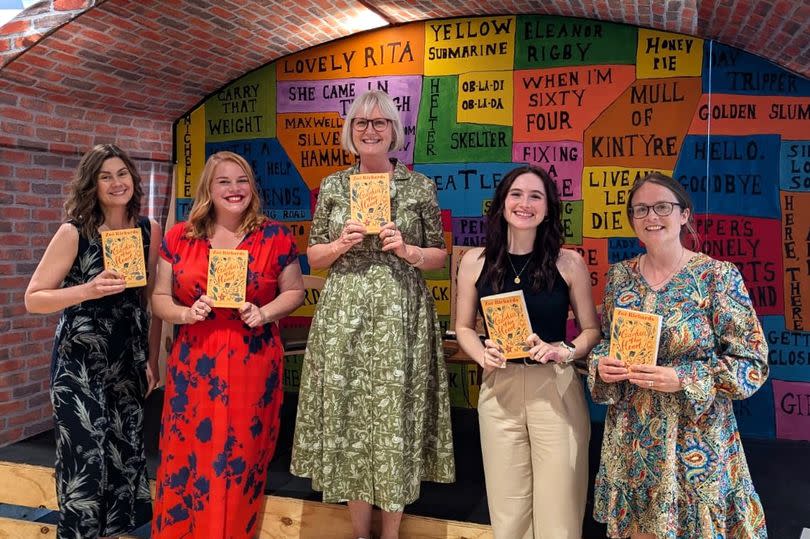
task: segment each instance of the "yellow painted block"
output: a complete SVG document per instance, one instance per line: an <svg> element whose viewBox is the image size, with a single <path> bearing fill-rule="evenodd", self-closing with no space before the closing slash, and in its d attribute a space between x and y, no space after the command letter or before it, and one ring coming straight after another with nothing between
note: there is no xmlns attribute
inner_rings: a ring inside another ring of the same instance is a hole
<svg viewBox="0 0 810 539"><path fill-rule="evenodd" d="M484 17L430 21L425 24L425 52L424 75L429 76L455 75L469 71L471 65L475 65L477 71L500 71L513 69L516 23L516 19L513 15L506 17Z"/></svg>
<svg viewBox="0 0 810 539"><path fill-rule="evenodd" d="M457 110L457 123L491 124L496 125L511 126L513 119L513 77L511 71L494 71L492 72L477 72L467 73L459 75Z"/></svg>
<svg viewBox="0 0 810 539"><path fill-rule="evenodd" d="M685 35L639 28L638 32L636 69L638 79L701 76L703 57L703 40L695 37Z"/></svg>
<svg viewBox="0 0 810 539"><path fill-rule="evenodd" d="M205 118L205 108L200 106L189 114L178 120L175 137L178 158L177 169L176 194L177 198L194 198L198 181L205 163L205 134L204 130Z"/></svg>

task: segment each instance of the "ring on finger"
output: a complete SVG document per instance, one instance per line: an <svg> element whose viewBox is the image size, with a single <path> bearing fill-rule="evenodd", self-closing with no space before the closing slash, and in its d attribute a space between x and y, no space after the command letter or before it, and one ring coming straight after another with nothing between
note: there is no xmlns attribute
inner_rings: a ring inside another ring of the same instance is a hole
<svg viewBox="0 0 810 539"><path fill-rule="evenodd" d="M650 388L654 387L654 382L655 381L651 380L649 382L648 380L648 385Z"/></svg>

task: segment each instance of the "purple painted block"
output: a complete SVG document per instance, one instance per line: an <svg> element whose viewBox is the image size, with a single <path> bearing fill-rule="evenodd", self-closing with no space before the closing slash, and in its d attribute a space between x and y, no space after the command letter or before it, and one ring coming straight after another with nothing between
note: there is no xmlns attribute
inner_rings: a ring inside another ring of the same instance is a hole
<svg viewBox="0 0 810 539"><path fill-rule="evenodd" d="M413 152L415 137L415 128L421 95L422 76L389 76L385 77L354 78L320 81L279 81L277 89L277 113L337 112L343 119L355 98L370 89L383 89L394 99L399 109L405 131L405 149L392 154L406 164L413 164Z"/></svg>
<svg viewBox="0 0 810 539"><path fill-rule="evenodd" d="M772 380L773 388L776 423L776 437L780 439L803 440L810 440L810 383Z"/></svg>

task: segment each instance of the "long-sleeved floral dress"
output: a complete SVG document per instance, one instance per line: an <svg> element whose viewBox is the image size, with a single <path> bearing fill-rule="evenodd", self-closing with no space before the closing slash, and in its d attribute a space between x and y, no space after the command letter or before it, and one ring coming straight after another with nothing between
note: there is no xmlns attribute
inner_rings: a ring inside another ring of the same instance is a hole
<svg viewBox="0 0 810 539"><path fill-rule="evenodd" d="M600 466L595 483L594 518L607 523L610 537L626 537L633 533L651 533L666 539L703 537L744 538L767 538L763 508L751 480L732 407L732 400L750 397L764 382L768 376L767 343L738 269L733 265L698 253L659 291L652 290L639 272L638 257L613 265L608 274L602 321L603 340L590 354L588 383L595 402L608 404ZM607 384L597 374L598 361L608 355L610 325L614 306L661 314L663 318L658 364L675 368L684 390L670 394L639 387L627 382Z"/></svg>

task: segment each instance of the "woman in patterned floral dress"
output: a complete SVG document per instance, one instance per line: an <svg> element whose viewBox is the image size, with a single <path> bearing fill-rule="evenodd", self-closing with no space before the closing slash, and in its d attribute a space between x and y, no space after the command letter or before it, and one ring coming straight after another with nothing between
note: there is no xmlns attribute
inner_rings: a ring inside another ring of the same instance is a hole
<svg viewBox="0 0 810 539"><path fill-rule="evenodd" d="M68 221L57 230L32 277L25 295L26 308L33 313L50 313L63 310L56 332L51 369L51 396L54 412L56 440L56 484L60 515L56 533L59 538L92 538L124 534L151 519L151 506L143 442L144 397L160 382L157 365L161 322L148 316L146 301L151 288L161 235L160 225L140 215L142 190L141 180L133 162L117 145L105 144L94 147L81 158L65 206ZM148 276L147 288L125 288L125 280L113 270L104 270L99 231L138 227L141 231Z"/></svg>
<svg viewBox="0 0 810 539"><path fill-rule="evenodd" d="M670 177L655 172L634 184L628 196L627 213L636 234L646 247L646 254L611 266L606 287L602 325L603 341L591 352L589 384L594 401L608 404L600 466L595 485L594 519L607 523L610 537L655 538L767 538L763 508L751 481L731 402L749 397L765 382L768 372L766 340L737 267L685 249L680 238L684 229L692 233L693 207L684 189ZM610 323L615 306L663 315L663 322L657 365L628 368L621 362L608 356Z"/></svg>
<svg viewBox="0 0 810 539"><path fill-rule="evenodd" d="M418 497L421 480L449 482L455 479L447 381L435 304L420 270L443 268L446 254L434 184L425 176L408 170L402 163L389 159L388 153L403 147L404 131L396 106L386 93L374 90L358 97L348 112L342 133L344 147L359 156L359 164L322 180L307 253L311 268L331 268L311 328L304 360L291 468L293 474L312 478L313 488L323 491L324 502L348 501L355 537L370 537L372 504L383 509L382 538L397 538L403 507ZM358 173L390 173L392 222L387 223L379 234L369 235L359 222L349 219L348 176Z"/></svg>
<svg viewBox="0 0 810 539"><path fill-rule="evenodd" d="M167 232L161 251L153 300L155 311L161 318L180 326L167 365L167 377L160 440L161 459L156 480L155 516L152 529L152 539L178 538L227 539L258 536L268 465L274 452L279 430L279 413L282 400L282 346L276 321L293 311L304 301L304 291L296 244L288 229L262 215L259 195L251 167L242 157L230 152L218 152L209 157L203 171L188 222L179 223ZM245 303L239 308L216 308L206 292L209 252L211 248L245 250L249 254Z"/></svg>

